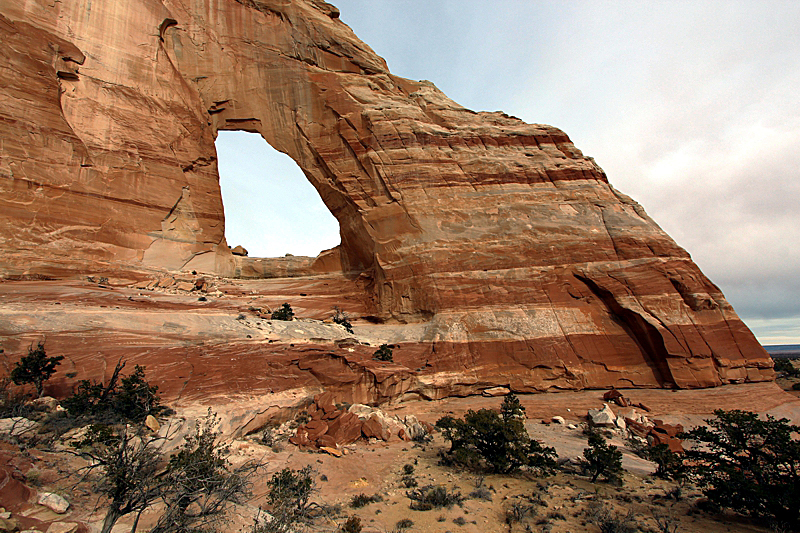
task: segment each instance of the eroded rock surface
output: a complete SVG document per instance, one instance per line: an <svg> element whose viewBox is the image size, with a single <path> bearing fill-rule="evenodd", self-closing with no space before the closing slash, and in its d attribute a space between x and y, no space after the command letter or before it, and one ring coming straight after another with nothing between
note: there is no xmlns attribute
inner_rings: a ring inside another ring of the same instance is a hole
<svg viewBox="0 0 800 533"><path fill-rule="evenodd" d="M412 370L423 368L415 388L433 396L474 393L497 385L517 390L620 386L699 387L772 378L770 359L716 287L634 201L612 188L598 164L583 155L563 132L551 126L527 124L503 113L476 113L451 101L431 83L400 78L338 18L338 10L321 0L103 0L60 2L32 0L0 4L0 102L0 270L5 279L60 278L89 273L139 282L164 269L231 276L330 274L338 269L362 296L359 315L379 321L421 325L401 335ZM316 259L265 263L229 252L226 241L213 138L219 130L253 130L297 162L341 225L342 246ZM289 358L289 365L352 370L353 364L324 355ZM150 343L125 345L131 357L170 357L169 349L156 354ZM383 391L402 396L407 385Z"/></svg>

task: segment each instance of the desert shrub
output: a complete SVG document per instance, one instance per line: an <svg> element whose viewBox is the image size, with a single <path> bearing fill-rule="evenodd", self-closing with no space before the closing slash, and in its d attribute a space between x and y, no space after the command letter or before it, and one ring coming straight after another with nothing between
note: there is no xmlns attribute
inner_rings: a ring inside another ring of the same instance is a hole
<svg viewBox="0 0 800 533"><path fill-rule="evenodd" d="M499 473L510 473L526 467L540 475L551 475L557 467L557 456L554 448L542 446L539 442L529 438L524 426L524 409L515 395L510 394L504 399L500 413L490 409L472 410L468 411L463 419L456 419L450 416L443 417L436 422L436 426L442 433L445 439L451 441L451 449L442 456L444 464L454 464L473 469L483 469Z"/></svg>
<svg viewBox="0 0 800 533"><path fill-rule="evenodd" d="M794 383L792 386L792 390L800 390L800 383Z"/></svg>
<svg viewBox="0 0 800 533"><path fill-rule="evenodd" d="M257 463L247 463L234 469L227 461L228 448L217 443L216 418L210 411L208 416L199 423L176 452L169 459L164 451L164 446L171 436L154 435L141 425L129 424L110 425L94 424L88 427L83 439L74 444L76 454L88 460L88 465L78 470L87 477L90 472L100 473L94 479L94 491L108 497L106 514L102 528L103 533L111 531L118 519L127 514L135 513L133 532L140 515L158 501L164 502L165 511L151 531L155 533L174 533L212 529L224 522L225 510L230 503L239 503L248 493L249 477L258 467Z"/></svg>
<svg viewBox="0 0 800 533"><path fill-rule="evenodd" d="M360 518L355 515L351 515L339 528L339 533L360 533L363 528Z"/></svg>
<svg viewBox="0 0 800 533"><path fill-rule="evenodd" d="M31 345L28 349L28 355L23 357L16 363L10 374L11 379L16 385L33 384L36 390L37 397L42 397L44 384L55 372L57 367L64 358L63 356L47 357L44 347L44 342L39 341L35 349Z"/></svg>
<svg viewBox="0 0 800 533"><path fill-rule="evenodd" d="M395 531L403 531L403 530L411 528L414 524L412 520L407 518L406 518L399 520L395 525Z"/></svg>
<svg viewBox="0 0 800 533"><path fill-rule="evenodd" d="M316 488L313 470L309 465L299 470L285 468L274 474L268 482L267 502L270 507L275 525L285 525L288 530L292 525L307 519L312 505L309 500Z"/></svg>
<svg viewBox="0 0 800 533"><path fill-rule="evenodd" d="M413 488L418 486L418 482L416 478L412 475L406 475L401 478L401 485L405 488Z"/></svg>
<svg viewBox="0 0 800 533"><path fill-rule="evenodd" d="M158 473L165 465L163 450L165 438L147 434L143 429L125 425L115 427L99 424L90 425L82 440L74 444L77 449L77 454L88 460L88 465L80 469L88 476L89 472L99 472L93 487L93 491L108 498L106 513L101 533L109 533L119 518L131 513L140 514L150 507L162 497L165 487Z"/></svg>
<svg viewBox="0 0 800 533"><path fill-rule="evenodd" d="M338 306L334 306L335 313L332 319L334 323L341 325L345 328L348 333L353 334L354 332L352 325L349 320L347 313L343 312Z"/></svg>
<svg viewBox="0 0 800 533"><path fill-rule="evenodd" d="M457 525L462 526L466 524L466 520L463 516L459 516L454 519L453 518L453 523Z"/></svg>
<svg viewBox="0 0 800 533"><path fill-rule="evenodd" d="M669 449L668 445L662 443L651 447L642 448L641 455L646 459L656 463L657 468L653 475L665 479L683 482L686 476L686 470L682 457Z"/></svg>
<svg viewBox="0 0 800 533"><path fill-rule="evenodd" d="M656 533L677 533L680 523L678 519L674 517L668 512L658 512L653 509L653 518L656 524Z"/></svg>
<svg viewBox="0 0 800 533"><path fill-rule="evenodd" d="M218 429L219 419L210 409L206 417L196 422L193 431L189 433L180 447L170 458L166 471L162 476L164 487L163 501L165 510L150 533L182 533L190 531L219 530L218 526L226 521L226 508L235 503L241 503L249 494L249 479L261 466L256 462L247 462L234 468L228 460L230 448L219 441L221 434Z"/></svg>
<svg viewBox="0 0 800 533"><path fill-rule="evenodd" d="M464 499L458 491L450 492L443 486L426 486L407 492L407 496L412 500L411 509L422 511L445 507L450 508L455 504L460 505Z"/></svg>
<svg viewBox="0 0 800 533"><path fill-rule="evenodd" d="M608 482L618 483L621 482L621 476L623 472L622 463L622 452L618 450L616 446L608 445L605 438L598 432L590 432L588 439L589 448L584 449L583 453L584 457L583 464L584 471L591 477L591 482L595 482L601 474Z"/></svg>
<svg viewBox="0 0 800 533"><path fill-rule="evenodd" d="M294 313L291 307L288 303L284 303L281 308L271 313L271 319L274 320L289 321L293 320Z"/></svg>
<svg viewBox="0 0 800 533"><path fill-rule="evenodd" d="M707 421L708 425L696 428L686 434L686 438L697 442L701 445L686 452L690 478L700 487L711 504L795 528L800 527L800 508L797 504L800 499L800 441L796 436L800 431L800 426L791 425L787 419L777 419L768 415L764 421L755 413L738 410L716 410L716 418Z"/></svg>
<svg viewBox="0 0 800 533"><path fill-rule="evenodd" d="M381 502L383 499L379 494L375 494L371 496L369 496L363 493L353 496L350 503L350 508L361 508L371 503Z"/></svg>
<svg viewBox="0 0 800 533"><path fill-rule="evenodd" d="M635 533L638 531L635 520L635 516L632 510L623 516L616 513L604 505L593 502L587 511L587 517L588 521L597 525L602 533Z"/></svg>
<svg viewBox="0 0 800 533"><path fill-rule="evenodd" d="M774 371L779 374L781 374L786 377L800 377L800 370L795 367L792 362L789 358L776 358L778 359L773 359L774 363Z"/></svg>
<svg viewBox="0 0 800 533"><path fill-rule="evenodd" d="M487 501L492 502L492 494L490 490L485 487L480 487L475 490L469 493L468 497L472 499L478 499Z"/></svg>
<svg viewBox="0 0 800 533"><path fill-rule="evenodd" d="M75 423L98 423L113 424L126 421L141 422L149 415L155 415L166 409L161 405L157 386L150 385L145 378L145 367L136 365L133 373L120 379L120 374L126 363L118 362L108 383L104 384L83 380L79 383L73 395L65 399L62 403L70 418L77 419Z"/></svg>
<svg viewBox="0 0 800 533"><path fill-rule="evenodd" d="M516 523L522 522L525 518L529 516L533 517L536 513L534 505L532 505L517 501L510 504L505 510L505 522L510 526Z"/></svg>
<svg viewBox="0 0 800 533"><path fill-rule="evenodd" d="M393 362L393 351L391 347L386 344L382 344L373 354L373 359L376 360L389 362Z"/></svg>

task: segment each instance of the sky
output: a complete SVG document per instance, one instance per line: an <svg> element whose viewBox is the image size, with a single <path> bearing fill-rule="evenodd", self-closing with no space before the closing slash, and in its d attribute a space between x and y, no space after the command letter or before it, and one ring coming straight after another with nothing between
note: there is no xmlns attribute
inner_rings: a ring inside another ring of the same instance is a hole
<svg viewBox="0 0 800 533"><path fill-rule="evenodd" d="M549 124L564 130L583 153L596 159L614 187L635 199L666 232L687 250L706 275L719 286L739 314L763 344L800 344L800 95L800 3L796 1L672 1L402 0L333 0L346 24L387 62L392 73L415 80L428 79L455 101L474 110L503 111L529 122ZM226 211L228 243L245 245L252 255L311 255L338 244L338 225L291 160L281 169L255 159L257 152L272 151L256 135L253 141L225 132L217 141L224 204L238 182L279 182L278 191L266 193L244 186L243 199L253 203L240 224ZM226 163L223 144L228 143L235 154L254 150L246 159L253 167L240 170ZM266 214L296 206L299 219L275 233L275 218ZM264 208L264 196L276 201L274 208Z"/></svg>

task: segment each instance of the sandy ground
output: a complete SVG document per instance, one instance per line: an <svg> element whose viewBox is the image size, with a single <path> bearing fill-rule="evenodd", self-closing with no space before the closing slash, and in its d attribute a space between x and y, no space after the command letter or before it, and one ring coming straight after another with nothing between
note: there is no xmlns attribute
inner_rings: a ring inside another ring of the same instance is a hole
<svg viewBox="0 0 800 533"><path fill-rule="evenodd" d="M309 531L335 531L351 514L360 517L364 533L395 532L399 521L408 519L413 524L404 531L485 533L527 531L568 532L601 531L591 515L602 507L621 519L629 513L639 531L663 531L656 520L671 521L669 531L707 533L769 531L765 527L733 514L714 515L698 510L696 504L702 495L693 487L683 487L679 501L668 496L676 485L649 476L654 466L626 450L623 440L612 441L624 450L625 480L621 487L595 483L575 473L563 473L542 480L527 476L476 475L439 465L438 453L449 446L438 434L431 443L422 445L403 441L362 443L349 446L344 457L302 452L285 442L272 449L257 442L254 437L233 441L231 459L234 464L256 458L266 465L261 475L254 479L253 496L224 531L247 530L257 506L265 504L266 482L273 473L285 467L297 468L312 465L318 489L313 499L330 510L305 527ZM38 526L43 532L51 520L97 523L103 516L102 501L90 492L88 485L75 485L78 461L69 455L4 443L0 449L0 464L8 473L15 470L32 492L26 505L16 502L0 486L0 504L25 518L28 526ZM626 395L651 407L653 418L689 423L710 417L714 408L786 413L797 420L800 413L800 401L772 382L692 391L631 390ZM578 425L588 409L602 406L602 391L584 391L520 396L529 417L525 425L532 437L557 448L560 457L580 456L587 443L583 431L556 424L545 425L540 421L558 414ZM468 397L429 402L409 402L386 410L391 414L414 414L430 423L447 413L459 416L468 410L499 406L501 398ZM414 510L401 480L403 465L412 465L418 485L441 485L468 498L460 505L427 511ZM59 516L31 503L37 490L61 492L73 504L67 515ZM379 494L382 500L355 510L348 505L354 496ZM506 524L506 513L514 508L526 511L520 522ZM146 531L156 514L143 517L139 531ZM131 530L128 516L114 530L119 532ZM485 499L468 496L482 486Z"/></svg>

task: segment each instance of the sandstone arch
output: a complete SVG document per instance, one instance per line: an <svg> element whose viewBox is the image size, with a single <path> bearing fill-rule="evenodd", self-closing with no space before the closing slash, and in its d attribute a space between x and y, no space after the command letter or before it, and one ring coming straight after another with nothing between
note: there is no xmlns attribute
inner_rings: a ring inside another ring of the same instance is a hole
<svg viewBox="0 0 800 533"><path fill-rule="evenodd" d="M214 145L216 131L230 129L256 132L296 161L341 225L341 268L359 283L369 298L370 313L382 319L427 324L419 343L420 356L438 370L469 369L468 390L499 382L520 390L555 387L583 387L617 383L641 386L704 386L770 378L770 360L718 289L634 201L613 189L599 166L575 147L564 132L546 125L530 125L502 113L475 113L451 101L430 82L401 79L341 22L334 7L319 0L115 0L55 3L36 0L0 8L1 59L10 75L0 125L2 140L3 273L7 276L62 276L99 268L134 278L149 269L184 269L231 274L236 266L225 242Z"/></svg>

